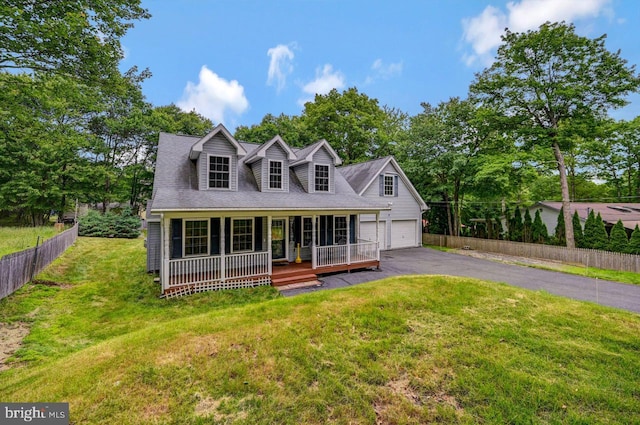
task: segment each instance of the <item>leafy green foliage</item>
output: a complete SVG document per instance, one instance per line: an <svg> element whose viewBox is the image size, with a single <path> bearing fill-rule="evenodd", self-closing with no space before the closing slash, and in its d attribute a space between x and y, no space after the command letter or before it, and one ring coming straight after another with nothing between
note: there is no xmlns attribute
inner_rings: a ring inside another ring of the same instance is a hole
<svg viewBox="0 0 640 425"><path fill-rule="evenodd" d="M524 224L522 218L522 214L519 206L516 206L514 213L509 223L509 240L513 241L522 242L523 240Z"/></svg>
<svg viewBox="0 0 640 425"><path fill-rule="evenodd" d="M628 249L629 241L623 224L621 220L618 220L616 224L611 228L608 250L615 252L626 252Z"/></svg>
<svg viewBox="0 0 640 425"><path fill-rule="evenodd" d="M572 218L572 227L573 227L576 246L580 248L586 248L586 240L585 242L586 236L583 230L580 218L577 211L574 211ZM585 232L586 230L586 222L585 224Z"/></svg>
<svg viewBox="0 0 640 425"><path fill-rule="evenodd" d="M524 213L523 224L523 242L527 243L531 243L533 240L533 227L532 229L533 224L529 209L527 208Z"/></svg>
<svg viewBox="0 0 640 425"><path fill-rule="evenodd" d="M120 214L109 212L103 214L96 211L90 211L86 216L79 218L79 227L78 231L80 236L118 238L126 238L131 239L136 238L140 235L141 219L136 215L132 214L130 209L126 209Z"/></svg>
<svg viewBox="0 0 640 425"><path fill-rule="evenodd" d="M548 240L548 232L547 228L545 224L541 218L541 209L536 209L535 216L532 225L532 242L537 243L546 243Z"/></svg>
<svg viewBox="0 0 640 425"><path fill-rule="evenodd" d="M633 254L640 255L640 229L636 223L636 225L631 235L627 248L627 253Z"/></svg>
<svg viewBox="0 0 640 425"><path fill-rule="evenodd" d="M554 244L561 246L566 246L565 225L564 212L561 206L557 219L557 223L556 227L554 231ZM576 239L576 245L579 246L577 241L577 237L574 228L574 236Z"/></svg>

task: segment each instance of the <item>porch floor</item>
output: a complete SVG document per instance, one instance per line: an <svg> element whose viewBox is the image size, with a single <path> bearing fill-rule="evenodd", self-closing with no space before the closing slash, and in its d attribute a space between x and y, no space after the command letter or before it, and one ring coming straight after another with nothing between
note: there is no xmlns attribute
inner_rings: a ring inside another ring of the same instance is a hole
<svg viewBox="0 0 640 425"><path fill-rule="evenodd" d="M346 264L329 266L312 269L312 265L310 261L304 261L300 263L291 262L273 263L271 280L273 286L281 286L307 282L312 282L317 280L318 275L369 268L379 268L379 261L373 260L366 262L361 262L349 265Z"/></svg>

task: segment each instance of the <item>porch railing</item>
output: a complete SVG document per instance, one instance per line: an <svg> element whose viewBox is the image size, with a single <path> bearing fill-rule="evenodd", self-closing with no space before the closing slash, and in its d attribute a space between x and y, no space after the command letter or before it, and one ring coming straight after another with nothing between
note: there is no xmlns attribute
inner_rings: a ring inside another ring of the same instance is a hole
<svg viewBox="0 0 640 425"><path fill-rule="evenodd" d="M234 280L257 277L258 276L268 275L269 259L268 252L234 254L222 256L198 257L169 260L169 280L168 287L180 286L194 284L216 282L224 282L228 280ZM223 263L224 257L224 267L220 267Z"/></svg>
<svg viewBox="0 0 640 425"><path fill-rule="evenodd" d="M312 247L314 263L314 268L327 267L341 265L348 265L371 261L379 260L378 242L359 242L361 243L343 245L317 246Z"/></svg>

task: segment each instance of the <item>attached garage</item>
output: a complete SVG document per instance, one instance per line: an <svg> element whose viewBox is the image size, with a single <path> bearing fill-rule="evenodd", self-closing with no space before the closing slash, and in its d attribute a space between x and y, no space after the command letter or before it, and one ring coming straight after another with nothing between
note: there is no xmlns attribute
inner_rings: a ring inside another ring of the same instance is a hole
<svg viewBox="0 0 640 425"><path fill-rule="evenodd" d="M418 245L416 241L417 227L417 220L394 220L389 222L380 221L378 228L378 237L379 245L381 250L414 247ZM360 227L360 239L376 241L375 231L376 227L376 222L361 222ZM389 227L386 226L387 223L391 223ZM391 242L387 246L387 241Z"/></svg>
<svg viewBox="0 0 640 425"><path fill-rule="evenodd" d="M416 220L393 220L391 227L391 249L400 248L413 247L417 245L416 241L417 225Z"/></svg>

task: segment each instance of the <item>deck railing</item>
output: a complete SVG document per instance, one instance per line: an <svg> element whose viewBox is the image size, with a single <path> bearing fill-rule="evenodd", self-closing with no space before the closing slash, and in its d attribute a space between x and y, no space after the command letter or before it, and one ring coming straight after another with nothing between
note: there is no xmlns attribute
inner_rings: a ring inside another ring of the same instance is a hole
<svg viewBox="0 0 640 425"><path fill-rule="evenodd" d="M314 268L328 267L332 266L357 264L363 262L379 260L379 252L377 242L368 242L370 241L353 244L324 246L314 246L313 249Z"/></svg>
<svg viewBox="0 0 640 425"><path fill-rule="evenodd" d="M180 286L192 284L215 282L225 282L226 280L251 278L268 274L269 259L268 252L233 254L224 256L224 267L221 268L223 256L198 257L169 260L169 287Z"/></svg>

